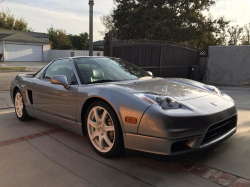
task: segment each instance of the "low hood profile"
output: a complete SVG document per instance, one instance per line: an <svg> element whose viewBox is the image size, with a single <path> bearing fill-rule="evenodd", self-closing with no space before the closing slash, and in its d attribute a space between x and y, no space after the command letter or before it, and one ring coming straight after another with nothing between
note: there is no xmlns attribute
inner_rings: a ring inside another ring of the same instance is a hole
<svg viewBox="0 0 250 187"><path fill-rule="evenodd" d="M158 95L169 96L174 98L180 101L197 98L198 97L202 97L211 94L210 92L203 87L204 84L194 81L186 79L176 79L178 78L170 79L157 78L153 78L151 79L135 80L135 81L127 83L121 83L115 84L118 88L130 93L153 93Z"/></svg>

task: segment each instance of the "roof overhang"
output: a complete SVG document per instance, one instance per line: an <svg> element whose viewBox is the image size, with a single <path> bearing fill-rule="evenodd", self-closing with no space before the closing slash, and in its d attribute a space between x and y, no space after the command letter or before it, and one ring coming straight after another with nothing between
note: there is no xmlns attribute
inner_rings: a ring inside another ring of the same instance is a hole
<svg viewBox="0 0 250 187"><path fill-rule="evenodd" d="M0 40L0 42L4 42L6 44L13 44L28 45L50 45L50 43L41 43L27 42L22 42L16 41L18 42L12 41L10 41Z"/></svg>

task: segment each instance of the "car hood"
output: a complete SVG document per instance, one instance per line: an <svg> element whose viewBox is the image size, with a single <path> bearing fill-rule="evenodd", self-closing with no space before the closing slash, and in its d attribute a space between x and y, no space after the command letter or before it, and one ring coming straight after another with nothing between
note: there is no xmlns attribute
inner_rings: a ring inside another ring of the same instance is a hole
<svg viewBox="0 0 250 187"><path fill-rule="evenodd" d="M204 84L194 81L188 79L174 78L165 79L163 78L151 78L153 79L148 79L138 80L130 82L118 83L115 84L118 88L130 93L152 93L165 96L169 96L181 101L189 99L193 99L198 97L202 97L211 94L204 86Z"/></svg>

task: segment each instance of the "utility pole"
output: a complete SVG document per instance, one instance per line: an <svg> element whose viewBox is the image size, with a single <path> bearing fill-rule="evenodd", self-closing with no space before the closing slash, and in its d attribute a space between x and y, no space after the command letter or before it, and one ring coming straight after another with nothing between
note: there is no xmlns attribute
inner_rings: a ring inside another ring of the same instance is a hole
<svg viewBox="0 0 250 187"><path fill-rule="evenodd" d="M94 0L89 0L89 56L93 56L93 12Z"/></svg>

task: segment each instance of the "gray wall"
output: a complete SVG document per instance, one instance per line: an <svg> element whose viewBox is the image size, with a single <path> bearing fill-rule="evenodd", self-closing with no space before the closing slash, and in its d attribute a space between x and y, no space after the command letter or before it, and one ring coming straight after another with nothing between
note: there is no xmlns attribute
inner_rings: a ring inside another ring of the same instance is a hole
<svg viewBox="0 0 250 187"><path fill-rule="evenodd" d="M199 61L200 71L200 75L204 76L206 72L208 60L208 57L200 57Z"/></svg>
<svg viewBox="0 0 250 187"><path fill-rule="evenodd" d="M214 47L209 47L209 55L207 67L206 77L205 81L211 83L215 83L233 85L250 85L250 46L212 46Z"/></svg>

